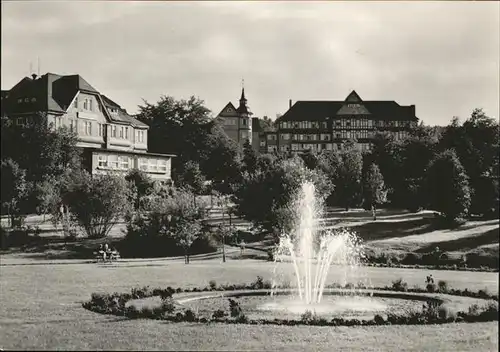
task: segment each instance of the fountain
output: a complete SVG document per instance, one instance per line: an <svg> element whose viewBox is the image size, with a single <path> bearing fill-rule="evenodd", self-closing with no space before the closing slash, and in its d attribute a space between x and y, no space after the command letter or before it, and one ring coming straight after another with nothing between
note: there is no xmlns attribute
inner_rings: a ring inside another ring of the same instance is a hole
<svg viewBox="0 0 500 352"><path fill-rule="evenodd" d="M281 264L288 264L283 267L288 269L291 262L295 279L294 291L287 290L288 298L284 300L276 299L261 305L259 309L268 310L285 310L295 313L302 313L308 310L316 312L334 312L340 310L354 310L363 311L382 310L384 306L368 298L356 295L356 288L342 291L343 297L332 302L322 303L325 287L330 269L333 265L342 274L344 286L348 280L350 275L355 270L363 256L362 247L354 233L344 229L334 231L330 230L322 231L319 221L322 213L322 208L315 194L314 184L306 181L302 185L296 197L295 204L297 223L291 234L283 234L275 251L275 268L274 272L272 296L276 297L282 294L281 290L276 288L280 286L280 277L286 276L278 270Z"/></svg>
<svg viewBox="0 0 500 352"><path fill-rule="evenodd" d="M297 196L296 205L298 224L292 234L284 234L281 238L276 251L275 260L277 266L281 262L291 261L293 265L298 295L299 300L306 304L320 303L322 298L330 267L335 264L344 271L344 281L346 280L348 271L353 269L357 266L362 255L362 251L354 234L346 230L320 232L319 221L322 210L315 195L315 186L310 182L304 182Z"/></svg>

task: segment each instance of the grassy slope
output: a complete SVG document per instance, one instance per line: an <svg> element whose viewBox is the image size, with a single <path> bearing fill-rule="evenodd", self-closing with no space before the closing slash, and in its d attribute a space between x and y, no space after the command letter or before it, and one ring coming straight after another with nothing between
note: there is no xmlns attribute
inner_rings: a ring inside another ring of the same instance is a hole
<svg viewBox="0 0 500 352"><path fill-rule="evenodd" d="M456 324L441 326L401 326L334 328L310 327L289 327L177 324L143 320L131 321L104 316L84 310L80 304L89 298L92 292L128 291L136 285L167 286L205 286L211 278L220 283L231 282L236 283L253 281L258 274L268 279L271 274L271 263L242 260L220 264L218 260L209 260L185 265L178 261L170 261L123 263L112 265L80 264L50 265L1 265L0 282L0 349L143 349L178 350L182 349L225 350L332 350L332 345L337 350L399 351L404 350L432 351L447 350L463 351L470 350L491 351L498 349L498 323L472 324ZM498 278L497 273L446 272L432 271L433 277L446 279L451 287L477 289L487 287L491 291L497 292ZM363 276L368 275L376 286L388 284L395 278L402 277L411 285L423 285L424 277L430 272L412 269L364 268ZM328 281L338 279L338 274L333 270ZM2 264L13 262L2 258Z"/></svg>

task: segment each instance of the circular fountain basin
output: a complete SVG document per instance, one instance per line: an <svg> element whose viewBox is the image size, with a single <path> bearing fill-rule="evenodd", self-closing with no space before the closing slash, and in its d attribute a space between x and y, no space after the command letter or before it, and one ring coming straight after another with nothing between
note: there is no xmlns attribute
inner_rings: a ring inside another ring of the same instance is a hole
<svg viewBox="0 0 500 352"><path fill-rule="evenodd" d="M307 304L297 296L297 291L291 290L280 290L271 295L271 290L252 290L192 293L178 294L174 297L179 304L203 315L210 315L217 309L228 311L228 298L236 299L245 314L251 319L299 319L301 315L308 311L326 319L338 317L361 319L371 319L377 314L385 316L390 313L402 314L410 310L421 310L423 303L430 300L438 303L449 302L447 298L442 295L430 294L422 294L382 291L360 290L326 289L320 302ZM469 300L466 304L470 304Z"/></svg>

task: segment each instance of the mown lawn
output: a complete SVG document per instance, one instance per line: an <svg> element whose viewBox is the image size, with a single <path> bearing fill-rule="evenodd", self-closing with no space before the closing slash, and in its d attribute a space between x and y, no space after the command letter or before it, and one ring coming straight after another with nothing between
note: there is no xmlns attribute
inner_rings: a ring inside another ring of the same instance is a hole
<svg viewBox="0 0 500 352"><path fill-rule="evenodd" d="M237 283L253 281L258 274L267 279L271 276L272 263L248 260L230 261L222 265L218 260L199 261L186 265L179 261L137 261L113 265L75 264L48 265L38 261L30 263L36 265L3 265L16 262L3 257L0 269L0 349L94 349L187 350L253 350L286 351L320 350L337 351L399 351L403 350L424 351L496 351L498 346L498 323L456 324L433 326L341 327L337 328L227 325L176 324L145 320L132 321L100 315L84 310L81 306L81 302L89 299L92 292L129 291L132 287L148 285L152 286L195 287L206 286L211 278L219 283ZM492 292L498 292L498 273L436 271L368 267L357 272L360 277L369 277L375 286L389 285L392 280L402 277L410 285L423 285L425 276L432 273L435 278L447 280L450 287L475 290L486 288ZM339 275L332 267L329 282L339 280Z"/></svg>

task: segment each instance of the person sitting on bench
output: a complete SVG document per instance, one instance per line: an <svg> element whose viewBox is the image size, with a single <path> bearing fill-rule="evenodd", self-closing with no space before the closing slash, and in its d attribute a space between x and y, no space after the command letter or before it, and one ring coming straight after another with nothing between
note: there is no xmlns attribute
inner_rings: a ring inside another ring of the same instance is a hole
<svg viewBox="0 0 500 352"><path fill-rule="evenodd" d="M117 259L119 256L119 254L117 250L115 249L117 248L112 247L110 251L110 257L109 257L111 261L113 260L117 260Z"/></svg>
<svg viewBox="0 0 500 352"><path fill-rule="evenodd" d="M106 253L105 249L102 244L99 247L98 253L100 258L104 261L106 260Z"/></svg>

